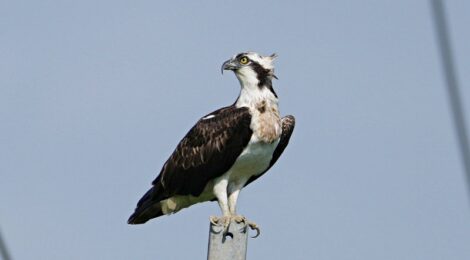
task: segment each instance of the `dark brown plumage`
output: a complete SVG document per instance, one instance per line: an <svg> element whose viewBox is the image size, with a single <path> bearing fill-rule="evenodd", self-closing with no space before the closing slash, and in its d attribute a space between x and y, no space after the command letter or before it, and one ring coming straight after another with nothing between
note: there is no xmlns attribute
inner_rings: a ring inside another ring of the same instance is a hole
<svg viewBox="0 0 470 260"><path fill-rule="evenodd" d="M138 203L135 211L129 219L127 223L132 224L144 223L149 219L163 214L160 208L159 202L174 195L189 195L198 196L202 192L208 181L225 173L233 164L250 140L252 133L250 126L251 116L247 107L236 108L235 106L230 106L215 111L199 120L180 142L170 157L166 162L157 178L152 182L153 186ZM204 118L214 115L212 118Z"/></svg>

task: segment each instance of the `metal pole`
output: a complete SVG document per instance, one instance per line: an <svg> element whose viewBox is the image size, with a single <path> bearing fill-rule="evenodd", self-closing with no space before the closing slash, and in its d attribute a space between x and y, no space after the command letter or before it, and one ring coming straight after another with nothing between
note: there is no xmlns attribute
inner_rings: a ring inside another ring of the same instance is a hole
<svg viewBox="0 0 470 260"><path fill-rule="evenodd" d="M237 223L236 221L232 221L229 226L227 234L224 234L223 230L223 226L219 225L210 224L208 251L207 260L222 260L226 259L231 260L245 260L247 252L248 227L246 223Z"/></svg>
<svg viewBox="0 0 470 260"><path fill-rule="evenodd" d="M458 143L465 172L466 181L469 197L470 195L470 154L469 145L464 112L460 96L456 72L454 68L454 64L452 50L447 26L445 9L442 1L438 0L431 0L431 4L433 11L436 32L438 43L440 49L443 68L447 85L448 94L454 122L455 126L455 130L458 138Z"/></svg>
<svg viewBox="0 0 470 260"><path fill-rule="evenodd" d="M1 255L3 260L11 260L11 258L9 254L5 243L4 242L3 238L2 240L1 231L0 233L0 255Z"/></svg>

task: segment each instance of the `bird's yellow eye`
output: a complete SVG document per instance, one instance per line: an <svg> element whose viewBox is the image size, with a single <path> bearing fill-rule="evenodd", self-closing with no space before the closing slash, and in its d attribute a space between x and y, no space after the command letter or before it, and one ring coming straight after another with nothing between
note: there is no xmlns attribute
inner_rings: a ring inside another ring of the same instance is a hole
<svg viewBox="0 0 470 260"><path fill-rule="evenodd" d="M240 58L240 63L243 64L247 64L249 61L249 59L245 56L244 56Z"/></svg>

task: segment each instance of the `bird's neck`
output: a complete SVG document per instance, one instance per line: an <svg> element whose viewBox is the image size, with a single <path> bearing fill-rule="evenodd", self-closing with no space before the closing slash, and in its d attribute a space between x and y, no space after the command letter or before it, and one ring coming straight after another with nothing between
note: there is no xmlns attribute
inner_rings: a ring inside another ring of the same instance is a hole
<svg viewBox="0 0 470 260"><path fill-rule="evenodd" d="M240 94L235 104L238 107L248 107L252 118L250 127L253 131L254 140L266 143L272 143L279 139L282 131L280 115L278 105L278 99L272 87L272 82L270 78L265 79L260 81L256 78L252 78L249 80L243 80L239 78L241 85L241 89Z"/></svg>
<svg viewBox="0 0 470 260"><path fill-rule="evenodd" d="M235 104L238 107L244 107L255 108L260 102L264 102L269 106L277 109L278 105L278 98L272 87L272 83L271 79L263 79L260 81L256 76L256 74L247 73L243 74L237 74L241 87L240 93L238 98Z"/></svg>
<svg viewBox="0 0 470 260"><path fill-rule="evenodd" d="M257 106L261 102L266 102L269 106L277 108L278 104L278 99L275 95L268 87L264 86L258 87L258 84L249 84L247 85L242 85L239 96L235 104L238 107L246 107L253 108Z"/></svg>

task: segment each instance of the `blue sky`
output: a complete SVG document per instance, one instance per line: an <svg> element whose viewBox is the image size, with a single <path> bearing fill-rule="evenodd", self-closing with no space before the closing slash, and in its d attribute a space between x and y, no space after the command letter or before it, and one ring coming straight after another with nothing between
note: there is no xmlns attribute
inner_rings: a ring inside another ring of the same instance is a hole
<svg viewBox="0 0 470 260"><path fill-rule="evenodd" d="M249 241L248 258L256 259L470 259L470 217L469 204L440 64L428 1L297 1L278 3L262 1L173 1L166 3L146 1L0 1L0 228L15 259L205 259L210 215L220 213L216 203L201 204L141 226L130 226L125 223L137 201L146 190L175 146L198 118L235 100L239 90L238 82L231 72L220 76L220 65L235 53L250 50L265 54L278 53L275 88L280 97L281 113L296 115L297 125L291 143L275 167L266 175L240 193L239 211L262 227L261 237ZM469 1L446 1L457 65L466 110L469 115L470 94L468 87L470 66Z"/></svg>

